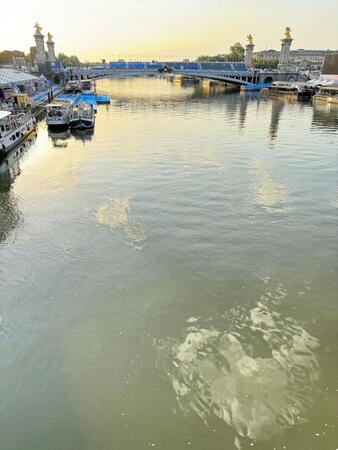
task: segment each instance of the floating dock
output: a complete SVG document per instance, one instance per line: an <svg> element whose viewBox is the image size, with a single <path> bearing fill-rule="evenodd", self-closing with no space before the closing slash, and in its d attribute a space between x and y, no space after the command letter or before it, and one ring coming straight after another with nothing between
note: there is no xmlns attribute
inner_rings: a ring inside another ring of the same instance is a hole
<svg viewBox="0 0 338 450"><path fill-rule="evenodd" d="M83 102L88 104L92 105L94 110L97 111L97 102L96 95L94 94L79 94L79 97L77 103Z"/></svg>
<svg viewBox="0 0 338 450"><path fill-rule="evenodd" d="M97 104L108 104L110 103L110 99L109 97L105 95L85 94L80 93L76 94L72 93L65 93L60 95L59 94L57 98L67 100L71 102L72 104L76 104L82 102L92 105L95 111L97 111Z"/></svg>
<svg viewBox="0 0 338 450"><path fill-rule="evenodd" d="M258 83L254 84L255 83L251 84L242 85L241 88L242 91L259 91L262 89L270 86L270 83Z"/></svg>
<svg viewBox="0 0 338 450"><path fill-rule="evenodd" d="M66 93L62 93L62 94L57 96L57 99L65 100L69 101L72 105L78 103L79 101L80 94Z"/></svg>
<svg viewBox="0 0 338 450"><path fill-rule="evenodd" d="M97 98L97 103L100 104L110 104L110 100L109 96L103 95L97 95L96 100Z"/></svg>

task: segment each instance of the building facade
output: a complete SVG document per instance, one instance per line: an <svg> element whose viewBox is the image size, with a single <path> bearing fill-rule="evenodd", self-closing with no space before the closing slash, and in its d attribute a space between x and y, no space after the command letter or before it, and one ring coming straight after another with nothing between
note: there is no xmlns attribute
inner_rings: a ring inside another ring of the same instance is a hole
<svg viewBox="0 0 338 450"><path fill-rule="evenodd" d="M321 65L324 61L326 55L334 54L338 52L338 50L322 50L300 49L290 50L289 62L295 63L299 62L316 64L317 65ZM280 51L269 49L270 50L265 50L254 53L254 58L268 60L280 60Z"/></svg>

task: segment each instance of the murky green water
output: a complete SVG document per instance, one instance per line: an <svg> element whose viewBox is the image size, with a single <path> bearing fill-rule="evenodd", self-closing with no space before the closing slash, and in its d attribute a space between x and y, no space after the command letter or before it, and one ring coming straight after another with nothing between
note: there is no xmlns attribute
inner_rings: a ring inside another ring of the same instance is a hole
<svg viewBox="0 0 338 450"><path fill-rule="evenodd" d="M9 163L10 173L1 165L0 204L0 448L6 450L138 450L150 448L183 450L250 449L335 450L338 446L338 406L337 195L338 108L317 105L288 103L196 86L183 86L158 79L130 79L99 82L99 90L111 94L112 105L99 107L94 135L50 135L42 123L19 159L14 153Z"/></svg>

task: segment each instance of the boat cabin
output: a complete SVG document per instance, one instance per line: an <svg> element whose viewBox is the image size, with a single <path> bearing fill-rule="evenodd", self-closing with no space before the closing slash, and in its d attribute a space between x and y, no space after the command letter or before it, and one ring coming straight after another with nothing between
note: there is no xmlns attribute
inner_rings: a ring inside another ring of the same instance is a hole
<svg viewBox="0 0 338 450"><path fill-rule="evenodd" d="M64 114L66 110L67 112L70 108L70 103L68 100L60 99L56 99L47 105L46 104L47 113L48 117L62 117Z"/></svg>
<svg viewBox="0 0 338 450"><path fill-rule="evenodd" d="M14 114L13 114L9 111L0 111L0 139L10 133L18 129L26 122L28 115L24 113Z"/></svg>
<svg viewBox="0 0 338 450"><path fill-rule="evenodd" d="M334 96L338 96L338 85L334 86L320 86L319 91L320 94L323 95L330 96L328 97Z"/></svg>
<svg viewBox="0 0 338 450"><path fill-rule="evenodd" d="M35 120L33 116L29 113L18 113L14 114L9 111L5 110L0 110L0 157L2 157L25 138L29 134L35 129Z"/></svg>
<svg viewBox="0 0 338 450"><path fill-rule="evenodd" d="M95 91L95 85L93 81L91 80L81 80L80 83L82 92L85 93L94 93Z"/></svg>
<svg viewBox="0 0 338 450"><path fill-rule="evenodd" d="M0 111L0 138L12 130L12 126L10 118L11 114L11 112L7 111Z"/></svg>

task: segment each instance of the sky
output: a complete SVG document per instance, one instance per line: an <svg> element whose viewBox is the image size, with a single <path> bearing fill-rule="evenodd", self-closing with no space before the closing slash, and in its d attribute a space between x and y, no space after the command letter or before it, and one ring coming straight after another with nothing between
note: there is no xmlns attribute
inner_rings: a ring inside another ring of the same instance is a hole
<svg viewBox="0 0 338 450"><path fill-rule="evenodd" d="M256 46L255 50L279 49L285 26L292 27L293 48L338 49L338 15L337 0L165 0L55 0L51 2L46 0L15 0L13 7L15 14L13 20L1 20L0 31L0 50L21 50L27 53L34 44L34 25L37 20L43 28L43 33L51 32L54 37L56 53L76 54L82 61L107 60L123 57L131 59L147 59L151 57L170 56L191 58L204 54L226 53L234 42L245 44L247 34L252 33Z"/></svg>

